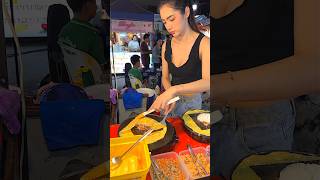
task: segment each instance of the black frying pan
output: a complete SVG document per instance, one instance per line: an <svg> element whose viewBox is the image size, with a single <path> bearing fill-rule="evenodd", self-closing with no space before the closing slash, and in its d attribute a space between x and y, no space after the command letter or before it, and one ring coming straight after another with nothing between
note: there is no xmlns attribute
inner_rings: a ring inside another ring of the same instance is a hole
<svg viewBox="0 0 320 180"><path fill-rule="evenodd" d="M184 123L184 127L187 133L194 139L200 142L205 143L210 143L210 136L203 135L195 132L189 127L186 125L184 120L183 119ZM199 113L195 113L193 114L189 114L189 115L194 122L196 123L199 128L203 130L208 129L210 129L210 127L208 128L209 127L204 127L200 122L195 119L197 119L197 115L201 114Z"/></svg>
<svg viewBox="0 0 320 180"><path fill-rule="evenodd" d="M167 131L164 137L165 138L163 138L156 142L148 145L149 149L149 150L152 154L153 155L157 154L171 151L178 140L178 138L176 135L175 129L174 128L170 123L166 121ZM129 124L134 118L127 118L122 124L121 122L118 132L118 136L119 134L119 132ZM151 118L159 122L164 118L161 116L149 114L147 117Z"/></svg>

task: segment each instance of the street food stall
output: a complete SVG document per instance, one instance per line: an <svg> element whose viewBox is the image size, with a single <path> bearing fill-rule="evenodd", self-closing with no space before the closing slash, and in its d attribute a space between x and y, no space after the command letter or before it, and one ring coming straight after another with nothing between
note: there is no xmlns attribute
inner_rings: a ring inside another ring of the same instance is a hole
<svg viewBox="0 0 320 180"><path fill-rule="evenodd" d="M174 179L188 179L189 177L193 179L201 178L210 176L210 115L209 111L201 110L189 110L180 118L167 118L165 122L161 124L162 116L151 114L141 118L139 117L126 119L123 123L110 126L110 177L116 179L136 178L147 179L163 179L166 177L174 177ZM125 152L134 142L150 128L154 129L152 133L141 143L125 156L119 167L113 165L111 160L114 156L118 156Z"/></svg>
<svg viewBox="0 0 320 180"><path fill-rule="evenodd" d="M156 113L152 113L145 116L140 114L140 115L118 120L118 124L110 124L110 162L107 162L107 166L110 166L110 179L168 179L170 176L170 179L210 179L210 111L202 109L189 109L180 117L167 117ZM113 30L112 38L114 42L124 42L127 37L133 36L133 33L125 33L115 29L124 24L128 25L133 24L128 21L114 21L112 30ZM115 73L121 68L117 66L118 49L114 46ZM147 133L149 133L142 142L138 143L131 151L131 146ZM208 19L200 18L199 24L209 27ZM115 159L125 153L128 149L129 150L121 159L119 164ZM161 30L160 25L156 23L157 31ZM123 55L126 48L122 48L121 52Z"/></svg>
<svg viewBox="0 0 320 180"><path fill-rule="evenodd" d="M161 116L157 113L143 113L133 118L129 118L120 124L116 124L110 125L110 155L109 160L102 164L93 168L81 177L81 179L96 179L99 177L110 177L110 179L144 179L151 180L173 179L177 180L188 179L213 179L220 180L220 177L210 177L210 112L205 110L189 110L181 117L169 118Z"/></svg>

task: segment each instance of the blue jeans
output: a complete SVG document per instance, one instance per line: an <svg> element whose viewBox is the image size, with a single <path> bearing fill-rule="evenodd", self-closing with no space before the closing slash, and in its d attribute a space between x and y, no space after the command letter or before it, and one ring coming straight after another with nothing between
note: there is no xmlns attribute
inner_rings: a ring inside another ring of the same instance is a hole
<svg viewBox="0 0 320 180"><path fill-rule="evenodd" d="M171 117L182 117L182 116L186 111L194 109L201 109L202 107L202 98L201 94L195 94L195 95L188 97L190 96L180 96L180 100L176 102L176 106L174 110L171 112L170 112L168 116Z"/></svg>
<svg viewBox="0 0 320 180"><path fill-rule="evenodd" d="M212 171L214 175L218 175L226 177L228 179L230 178L234 169L238 162L249 155L276 150L291 150L293 139L293 132L295 125L295 112L293 103L289 101L281 101L267 107L248 109L231 109L224 113L224 119L211 127L211 157Z"/></svg>

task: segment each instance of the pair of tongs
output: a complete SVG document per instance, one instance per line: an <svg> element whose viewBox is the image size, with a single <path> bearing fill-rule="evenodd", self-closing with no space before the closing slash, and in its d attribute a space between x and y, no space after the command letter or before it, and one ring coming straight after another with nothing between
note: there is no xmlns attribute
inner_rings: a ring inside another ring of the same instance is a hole
<svg viewBox="0 0 320 180"><path fill-rule="evenodd" d="M166 176L165 175L160 169L155 160L151 157L151 165L154 171L154 175L155 174L157 179L160 180L165 179L163 180L168 180L170 179Z"/></svg>
<svg viewBox="0 0 320 180"><path fill-rule="evenodd" d="M155 110L156 109L151 109L147 111L140 114L135 118L140 119L148 115L149 114L154 112ZM181 97L177 96L176 97L169 100L167 104L169 105L181 99L179 98Z"/></svg>
<svg viewBox="0 0 320 180"><path fill-rule="evenodd" d="M194 152L192 148L188 143L187 146L187 147L190 154L192 158L194 163L195 163L197 169L199 170L197 164L199 165L202 171L199 172L203 172L206 174L204 175L209 175L209 174L206 170L203 165L197 157Z"/></svg>

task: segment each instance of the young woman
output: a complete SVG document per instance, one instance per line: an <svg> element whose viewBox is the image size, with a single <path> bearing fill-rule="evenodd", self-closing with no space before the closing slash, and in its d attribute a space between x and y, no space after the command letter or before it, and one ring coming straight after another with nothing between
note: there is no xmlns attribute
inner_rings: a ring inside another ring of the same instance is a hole
<svg viewBox="0 0 320 180"><path fill-rule="evenodd" d="M213 147L213 171L215 175L222 175L229 179L232 174L232 170L239 161L250 154L278 150L290 150L293 139L293 132L295 124L294 104L290 103L290 98L304 94L320 92L319 73L320 66L319 61L319 43L318 32L320 24L317 20L319 13L317 0L308 0L304 2L289 0L278 1L274 0L257 1L239 0L228 1L218 0L212 3L212 18L214 42L213 54L215 59L212 69L214 74L211 79L213 86L211 96L217 104L227 107L224 112L225 118L220 122L212 127Z"/></svg>
<svg viewBox="0 0 320 180"><path fill-rule="evenodd" d="M173 36L162 45L162 83L166 92L157 97L157 98L151 107L159 111L164 110L164 113L167 114L172 111L172 116L181 116L186 111L190 109L201 109L202 102L201 93L210 90L210 43L209 39L199 32L196 25L190 0L163 0L160 2L159 9L161 18L167 30ZM181 100L174 104L167 106L169 100L177 95L181 96Z"/></svg>

